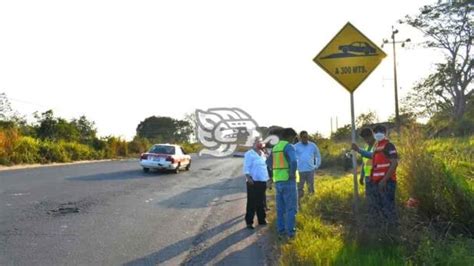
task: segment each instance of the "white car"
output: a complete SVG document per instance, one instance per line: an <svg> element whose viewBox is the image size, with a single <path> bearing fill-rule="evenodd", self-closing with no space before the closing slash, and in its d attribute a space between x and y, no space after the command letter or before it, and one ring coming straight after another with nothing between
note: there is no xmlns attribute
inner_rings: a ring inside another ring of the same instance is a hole
<svg viewBox="0 0 474 266"><path fill-rule="evenodd" d="M189 170L191 166L191 156L184 151L181 146L172 144L154 144L148 152L141 154L140 159L140 164L146 174L150 169L163 170L171 170L177 174L181 169Z"/></svg>

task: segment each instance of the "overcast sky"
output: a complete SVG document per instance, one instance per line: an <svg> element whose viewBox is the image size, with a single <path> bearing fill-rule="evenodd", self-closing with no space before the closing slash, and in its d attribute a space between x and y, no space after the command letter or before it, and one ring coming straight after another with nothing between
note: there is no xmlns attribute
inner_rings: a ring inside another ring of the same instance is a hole
<svg viewBox="0 0 474 266"><path fill-rule="evenodd" d="M152 115L180 118L198 108L205 109L216 107L239 107L247 111L261 125L291 126L298 130L318 131L327 136L330 132L330 118L338 116L339 126L350 123L350 97L348 92L319 67L312 60L346 23L350 22L379 46L384 38L390 38L392 24L399 28L398 40L411 38L412 43L404 48L397 45L398 81L402 98L414 83L434 70L433 64L440 55L438 51L423 49L417 46L423 39L421 34L408 26L396 23L407 14L416 14L423 5L436 2L421 0L381 1L360 0L356 1L249 1L245 0L235 1L216 0L212 1L183 0L167 1L16 1L0 1L0 92L5 92L16 110L25 115L52 108L56 115L70 119L84 115L95 122L100 135L115 135L131 139L139 122ZM393 57L391 46L384 46L387 56L355 93L356 115L373 109L383 121L394 113Z"/></svg>

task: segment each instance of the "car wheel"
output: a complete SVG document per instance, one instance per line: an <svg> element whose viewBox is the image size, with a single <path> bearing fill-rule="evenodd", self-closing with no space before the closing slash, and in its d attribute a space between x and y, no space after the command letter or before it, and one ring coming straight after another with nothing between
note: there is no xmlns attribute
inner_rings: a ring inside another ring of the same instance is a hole
<svg viewBox="0 0 474 266"><path fill-rule="evenodd" d="M174 173L178 174L180 170L181 166L179 162L175 170L174 169Z"/></svg>
<svg viewBox="0 0 474 266"><path fill-rule="evenodd" d="M189 171L191 166L191 161L189 161L189 162L185 169L187 170L185 171Z"/></svg>
<svg viewBox="0 0 474 266"><path fill-rule="evenodd" d="M144 166L143 171L145 173L147 173L151 170L149 168L145 168Z"/></svg>

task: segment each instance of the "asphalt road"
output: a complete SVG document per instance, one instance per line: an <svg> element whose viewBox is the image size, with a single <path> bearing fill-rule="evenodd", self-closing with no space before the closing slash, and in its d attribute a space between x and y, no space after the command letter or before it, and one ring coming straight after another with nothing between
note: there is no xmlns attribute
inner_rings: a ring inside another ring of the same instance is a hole
<svg viewBox="0 0 474 266"><path fill-rule="evenodd" d="M252 231L245 228L244 216L246 196L244 179L241 174L242 158L208 159L194 158L191 171L177 174L143 173L136 160L67 165L7 171L0 171L0 265L180 265L265 265L265 233L267 229L263 227Z"/></svg>

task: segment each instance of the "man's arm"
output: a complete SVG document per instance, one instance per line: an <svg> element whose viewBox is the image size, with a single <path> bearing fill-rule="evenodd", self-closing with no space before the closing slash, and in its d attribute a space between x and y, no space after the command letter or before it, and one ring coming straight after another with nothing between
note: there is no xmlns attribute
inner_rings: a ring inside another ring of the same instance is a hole
<svg viewBox="0 0 474 266"><path fill-rule="evenodd" d="M322 162L322 160L321 156L320 151L317 145L315 143L314 148L315 148L314 152L314 156L316 161L315 164L317 170L320 166Z"/></svg>
<svg viewBox="0 0 474 266"><path fill-rule="evenodd" d="M360 156L367 158L372 159L373 155L373 153L369 151L367 151L363 149L362 149L358 152L362 155Z"/></svg>
<svg viewBox="0 0 474 266"><path fill-rule="evenodd" d="M385 188L387 182L394 173L395 172L398 165L398 159L394 158L396 159L390 159L390 166L387 172L383 178L380 182L380 184L382 187L382 189L386 189Z"/></svg>
<svg viewBox="0 0 474 266"><path fill-rule="evenodd" d="M250 174L250 163L251 163L249 154L247 153L245 153L244 156L243 171L245 175Z"/></svg>
<svg viewBox="0 0 474 266"><path fill-rule="evenodd" d="M367 158L372 159L373 155L373 153L360 148L357 144L353 143L352 145L352 149L360 154L362 155L360 156Z"/></svg>
<svg viewBox="0 0 474 266"><path fill-rule="evenodd" d="M357 152L363 157L371 159L373 157L373 153L372 152L361 149L357 144L353 143L352 145L352 149ZM359 181L359 182L362 186L364 184L365 172L364 167L364 163L362 163L361 166L361 171Z"/></svg>

